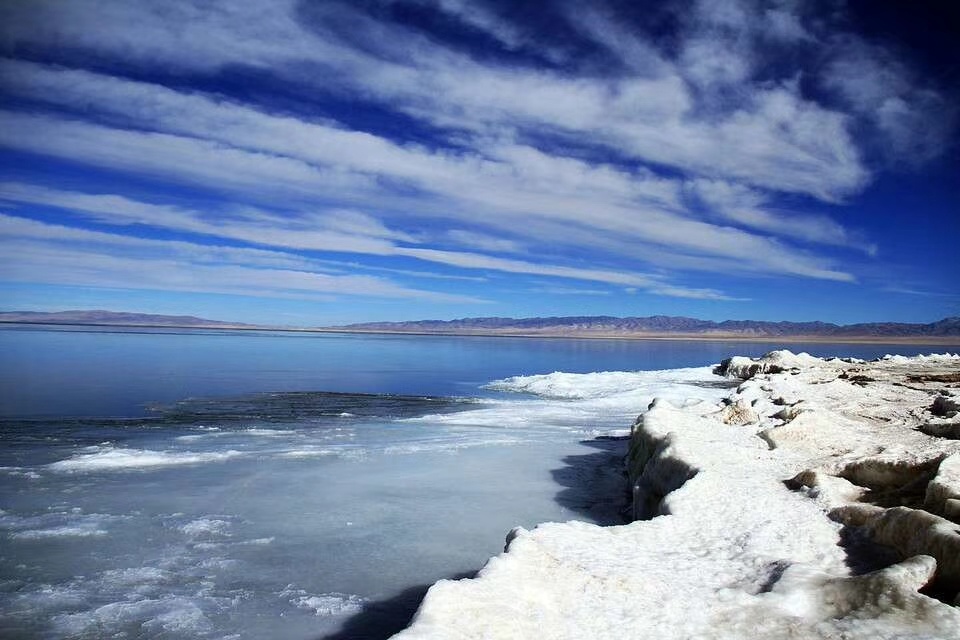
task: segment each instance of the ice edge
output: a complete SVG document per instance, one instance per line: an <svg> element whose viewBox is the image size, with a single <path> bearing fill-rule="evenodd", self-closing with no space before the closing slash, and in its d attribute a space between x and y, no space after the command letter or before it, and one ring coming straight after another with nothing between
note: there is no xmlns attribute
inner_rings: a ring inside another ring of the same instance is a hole
<svg viewBox="0 0 960 640"><path fill-rule="evenodd" d="M606 638L627 634L663 638L740 638L752 633L774 638L923 638L960 637L960 609L917 592L933 580L954 590L960 559L956 508L960 494L960 441L931 435L925 424L950 424L956 416L954 376L960 383L960 357L888 357L876 362L822 359L780 351L759 359L731 358L717 372L745 380L720 406L704 403L682 407L656 400L634 425L627 466L634 493L634 524L604 528L580 522L551 523L511 532L505 553L490 560L474 580L441 581L430 589L410 627L394 638ZM854 575L849 551L840 546L842 532L858 531L898 550L902 561L862 575ZM906 495L920 476L927 484L921 505L878 506L880 490Z"/></svg>

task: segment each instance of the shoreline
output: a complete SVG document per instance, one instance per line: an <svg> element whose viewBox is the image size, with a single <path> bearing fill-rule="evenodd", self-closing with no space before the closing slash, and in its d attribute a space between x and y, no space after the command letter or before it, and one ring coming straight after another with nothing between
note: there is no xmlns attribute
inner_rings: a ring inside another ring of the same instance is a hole
<svg viewBox="0 0 960 640"><path fill-rule="evenodd" d="M261 326L148 324L144 323L48 322L39 321L31 322L0 320L0 326L88 327L136 329L162 329L251 332L278 332L300 334L389 335L408 336L465 337L481 337L537 339L658 341L731 342L764 343L865 344L918 345L960 347L960 336L849 336L793 335L780 336L748 335L732 333L702 334L669 333L569 332L457 331L417 331L328 328L321 327L311 328Z"/></svg>
<svg viewBox="0 0 960 640"><path fill-rule="evenodd" d="M765 343L812 343L835 344L905 344L955 346L960 347L960 337L906 336L885 337L871 336L767 336L732 334L685 334L681 333L645 334L611 333L607 334L566 332L547 333L513 332L446 332L326 329L305 329L310 332L388 335L446 336L455 337L485 337L562 339L614 340L659 341L709 341Z"/></svg>
<svg viewBox="0 0 960 640"><path fill-rule="evenodd" d="M503 554L491 559L474 580L439 581L430 589L413 622L396 640L438 640L455 635L461 639L654 637L679 640L697 636L731 640L752 636L781 639L960 637L960 413L960 356L889 357L871 361L850 358L826 360L779 350L757 359L733 357L713 371L740 383L722 402L654 402L634 425L627 465L633 489L634 523L604 528L578 521L542 524L531 530L513 529Z"/></svg>

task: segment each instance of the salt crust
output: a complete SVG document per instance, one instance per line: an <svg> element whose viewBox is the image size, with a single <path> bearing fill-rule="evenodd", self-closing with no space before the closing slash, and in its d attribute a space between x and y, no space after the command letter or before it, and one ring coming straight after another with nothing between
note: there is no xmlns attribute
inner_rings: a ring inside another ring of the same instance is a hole
<svg viewBox="0 0 960 640"><path fill-rule="evenodd" d="M780 351L757 360L733 359L722 370L746 380L724 405L702 402L680 408L662 400L653 404L635 426L629 463L638 503L646 505L653 519L604 528L581 522L550 523L510 533L507 552L490 560L474 580L440 581L430 589L411 627L394 637L403 640L443 638L813 638L960 638L960 609L917 592L948 565L957 527L944 517L910 507L865 504L867 497L908 501L920 482L927 482L927 507L947 512L956 502L959 442L926 435L918 427L930 418L931 397L940 392L929 381L960 370L957 356L888 357L876 362L825 360ZM871 574L852 576L840 540L841 527L858 527L900 550L905 560ZM732 405L739 419L729 420Z"/></svg>

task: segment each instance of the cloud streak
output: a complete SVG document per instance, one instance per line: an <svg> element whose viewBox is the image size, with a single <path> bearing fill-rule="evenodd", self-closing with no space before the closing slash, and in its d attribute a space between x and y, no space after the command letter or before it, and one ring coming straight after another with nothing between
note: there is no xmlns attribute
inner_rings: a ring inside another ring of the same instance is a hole
<svg viewBox="0 0 960 640"><path fill-rule="evenodd" d="M483 301L473 297L408 288L379 277L336 274L291 255L255 249L202 245L187 242L152 240L48 224L0 213L0 235L5 251L5 259L0 266L0 277L8 281L178 291L207 292L274 297L354 296L409 299L436 302L475 304Z"/></svg>
<svg viewBox="0 0 960 640"><path fill-rule="evenodd" d="M172 207L152 205L113 195L102 196L67 192L7 183L0 185L0 199L54 206L77 212L101 222L123 225L141 224L289 249L310 249L325 248L331 251L389 256L401 256L465 269L545 276L634 286L671 296L713 299L726 299L719 291L670 286L662 279L628 272L578 268L500 258L481 254L394 245L387 241L369 242L363 237L342 237L322 231L307 233L296 227L266 226L262 223L271 217L253 214L253 225L212 223L202 221L200 213ZM29 220L7 216L4 220L8 228L31 230L38 238L45 231L62 239L73 239L81 241L105 241L120 244L129 237L57 226L53 227ZM128 239L135 245L150 245L156 241ZM272 218L273 223L283 223L279 218ZM426 292L419 292L422 297L429 297Z"/></svg>
<svg viewBox="0 0 960 640"><path fill-rule="evenodd" d="M0 114L3 148L51 162L89 168L118 178L65 188L40 171L0 186L0 197L18 213L2 222L28 238L7 235L19 261L4 273L11 279L28 277L28 265L58 281L70 281L69 266L92 282L128 281L109 269L128 268L133 250L144 250L159 275L144 286L202 286L231 290L243 277L276 295L348 295L476 302L483 294L440 286L458 281L483 290L489 274L556 279L554 290L578 291L571 283L594 282L670 297L724 301L735 297L717 287L698 285L706 272L849 283L858 280L851 265L878 252L875 240L843 220L843 204L868 187L880 168L894 162L918 166L941 154L951 123L944 94L885 49L845 30L842 22L791 3L738 0L691 2L686 12L669 5L670 33L655 34L623 4L543 3L536 20L524 20L498 3L438 0L302 3L291 0L232 3L90 0L76 3L6 3L0 11L0 90L9 100ZM395 18L401 4L438 18L420 22ZM184 243L151 244L158 233L182 235ZM351 273L350 261L390 278ZM47 258L60 251L44 270L26 247ZM878 144L864 144L861 132L878 131ZM404 282L433 280L429 288Z"/></svg>
<svg viewBox="0 0 960 640"><path fill-rule="evenodd" d="M534 237L529 240L569 243L571 239L607 235L678 250L725 257L757 270L831 279L852 279L789 247L746 231L688 219L680 198L685 187L682 180L660 178L647 171L628 173L609 165L592 165L574 158L555 156L525 145L483 141L473 154L451 154L401 146L370 134L283 118L166 89L89 74L7 63L9 83L24 96L56 96L56 100L113 110L118 106L145 101L150 107L132 108L136 121L167 132L138 132L82 122L0 113L0 122L23 134L10 136L7 144L113 168L160 174L173 179L271 195L279 188L305 199L319 191L350 206L379 207L383 202L404 203L381 185L405 184L427 195L402 214L409 225L412 218L441 218L523 235L526 229L560 229L550 237ZM847 234L813 235L787 218L782 225L762 224L766 232L843 245ZM329 243L318 237L307 247L303 238L293 247L327 249L332 245L350 251L355 244L325 229ZM522 244L500 237L498 250L516 252ZM377 246L356 247L359 253L378 253ZM520 215L532 221L532 227L514 224ZM766 215L755 200L752 218ZM747 227L758 226L740 216L733 220ZM570 233L569 228L582 228L593 233ZM51 91L57 85L71 87L59 92Z"/></svg>

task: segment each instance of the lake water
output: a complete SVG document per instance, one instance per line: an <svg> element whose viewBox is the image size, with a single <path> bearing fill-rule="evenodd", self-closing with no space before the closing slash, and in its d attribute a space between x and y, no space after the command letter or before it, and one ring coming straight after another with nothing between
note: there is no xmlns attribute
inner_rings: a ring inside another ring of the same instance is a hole
<svg viewBox="0 0 960 640"><path fill-rule="evenodd" d="M470 575L502 549L504 536L514 526L532 527L541 521L579 519L605 524L618 522L622 490L617 462L624 442L603 437L622 434L653 397L716 400L727 386L706 368L731 354L760 355L778 345L754 343L533 339L68 328L56 329L24 325L0 328L0 638L385 638L405 624L427 585L440 578ZM790 347L819 355L874 357L888 353L930 353L931 347L809 344Z"/></svg>

